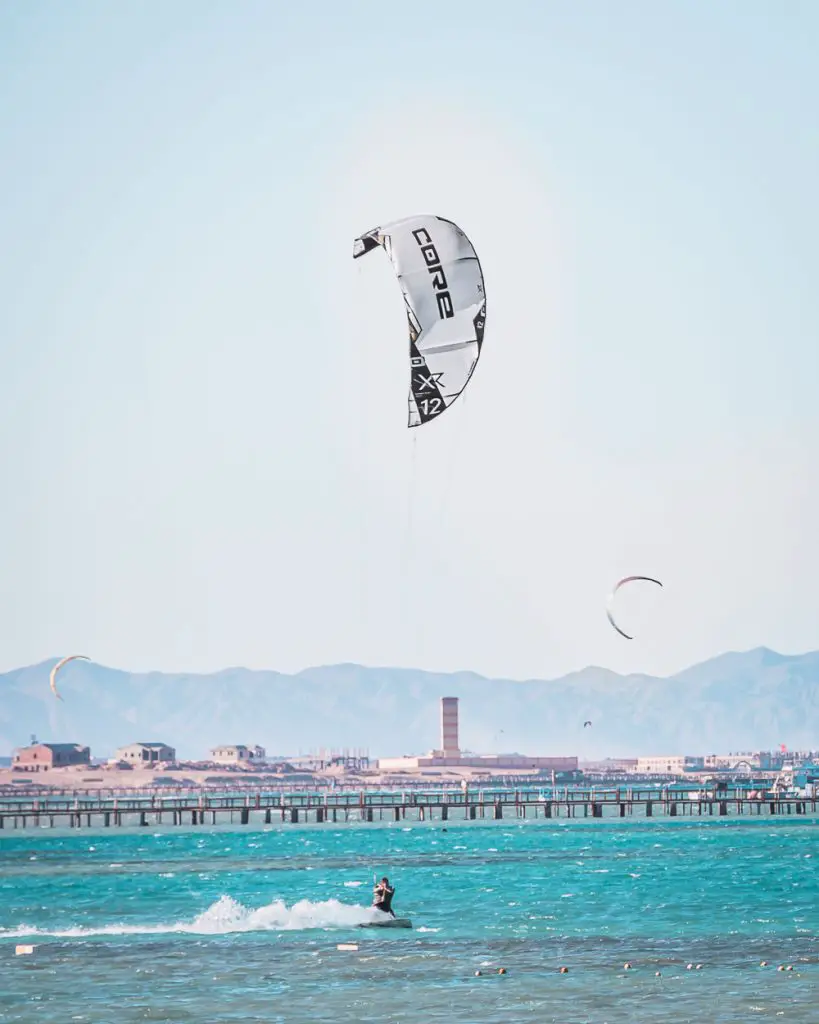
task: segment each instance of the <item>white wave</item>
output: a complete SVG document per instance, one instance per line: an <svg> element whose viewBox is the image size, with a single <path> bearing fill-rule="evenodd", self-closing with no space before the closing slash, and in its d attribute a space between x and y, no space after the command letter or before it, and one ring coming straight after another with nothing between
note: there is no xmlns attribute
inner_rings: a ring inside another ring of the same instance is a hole
<svg viewBox="0 0 819 1024"><path fill-rule="evenodd" d="M63 938L80 938L96 936L186 934L218 935L240 932L347 928L377 920L382 912L370 907L343 904L335 899L314 903L308 900L299 901L288 908L282 899L256 909L246 907L232 897L224 895L191 921L149 925L112 924L95 927L80 926L58 929L38 928L23 924L11 929L0 929L0 938L18 938L26 936L43 936Z"/></svg>

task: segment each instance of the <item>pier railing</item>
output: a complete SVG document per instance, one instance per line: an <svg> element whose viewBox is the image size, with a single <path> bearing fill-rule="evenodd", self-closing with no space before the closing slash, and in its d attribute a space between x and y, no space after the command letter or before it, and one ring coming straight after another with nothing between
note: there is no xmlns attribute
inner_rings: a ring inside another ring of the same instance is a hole
<svg viewBox="0 0 819 1024"><path fill-rule="evenodd" d="M452 814L467 819L517 817L640 817L746 814L815 814L817 797L785 796L737 787L721 790L644 787L528 787L512 789L482 786L464 789L412 790L365 789L317 792L262 789L249 793L198 791L104 795L94 791L70 795L20 795L0 797L0 828L114 825L139 824L226 824L238 820L242 824L279 820L293 823L362 820L448 820Z"/></svg>

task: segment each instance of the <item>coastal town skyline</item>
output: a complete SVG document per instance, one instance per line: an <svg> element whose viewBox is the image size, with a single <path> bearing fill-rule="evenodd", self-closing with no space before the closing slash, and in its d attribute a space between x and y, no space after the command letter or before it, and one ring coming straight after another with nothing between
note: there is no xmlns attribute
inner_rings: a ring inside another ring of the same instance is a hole
<svg viewBox="0 0 819 1024"><path fill-rule="evenodd" d="M575 755L561 757L540 753L531 756L514 752L508 754L462 751L461 756L445 759L439 749L404 758L370 758L366 748L352 751L345 748L318 749L307 753L270 755L258 744L222 744L207 751L208 756L195 759L178 759L173 744L157 741L135 741L117 748L113 753L94 756L89 746L71 742L40 742L33 736L31 742L12 751L9 765L23 772L87 766L161 770L214 768L232 766L261 771L283 765L306 767L319 771L336 768L415 775L424 767L446 769L471 768L502 771L570 772L583 771L621 773L641 775L678 775L706 771L778 771L784 766L812 762L819 756L819 749L791 750L781 748L777 750L731 751L722 754L680 753L614 757L582 761ZM422 764L402 765L400 761L418 761Z"/></svg>
<svg viewBox="0 0 819 1024"><path fill-rule="evenodd" d="M460 736L459 697L443 696L439 698L440 724L438 744L423 754L370 758L368 749L324 748L307 754L270 756L261 744L221 744L210 749L206 757L185 760L177 758L175 746L163 741L136 741L117 748L114 753L92 759L90 747L79 743L42 743L32 734L30 744L13 750L11 767L15 771L40 772L93 766L119 770L199 771L221 767L239 768L245 771L294 770L296 766L310 773L338 772L364 776L375 773L414 776L437 774L441 776L464 770L491 776L515 771L540 775L582 776L584 770L595 773L678 776L709 770L734 772L777 771L785 767L813 763L814 751L789 751L783 742L777 751L742 751L725 754L661 754L582 761L575 755L554 756L541 753L477 753L462 746ZM587 720L583 728L594 724Z"/></svg>
<svg viewBox="0 0 819 1024"><path fill-rule="evenodd" d="M61 667L57 695L49 688L49 675L58 659L0 675L0 694L7 717L0 724L0 753L25 745L32 733L45 742L80 741L109 756L120 746L142 739L170 742L184 761L202 758L211 747L230 742L260 743L268 751L289 756L321 748L368 748L373 758L416 757L446 743L439 735L441 696L458 697L459 745L474 752L519 752L527 756L577 756L582 760L738 750L815 749L819 732L813 693L819 684L819 651L790 656L761 648L743 652L728 652L667 679L624 675L592 667L560 679L521 681L485 678L473 673L427 673L404 669L345 665L317 667L294 675L236 668L208 675L126 672L79 659Z"/></svg>

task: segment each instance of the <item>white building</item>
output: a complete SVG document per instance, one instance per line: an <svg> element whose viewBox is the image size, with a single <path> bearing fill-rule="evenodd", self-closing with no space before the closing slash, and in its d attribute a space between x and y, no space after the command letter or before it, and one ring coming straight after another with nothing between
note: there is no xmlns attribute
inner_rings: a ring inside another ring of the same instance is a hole
<svg viewBox="0 0 819 1024"><path fill-rule="evenodd" d="M764 759L764 765L762 755L758 752L738 752L721 755L711 754L704 756L704 768L725 769L733 770L742 769L753 770L771 767L771 760L770 756Z"/></svg>
<svg viewBox="0 0 819 1024"><path fill-rule="evenodd" d="M244 763L255 764L264 762L266 758L266 750L258 745L251 747L239 744L235 745L222 745L211 750L211 758L215 763L234 764Z"/></svg>
<svg viewBox="0 0 819 1024"><path fill-rule="evenodd" d="M173 762L177 759L175 749L166 744L159 742L135 742L117 750L115 756L116 760L134 764L139 764L165 762Z"/></svg>
<svg viewBox="0 0 819 1024"><path fill-rule="evenodd" d="M463 754L457 757L443 757L439 751L433 751L430 755L414 757L379 758L377 762L378 770L382 772L410 771L427 768L471 768L491 770L548 770L558 772L576 771L578 767L578 760L577 756L557 757L528 756L519 754L497 755Z"/></svg>
<svg viewBox="0 0 819 1024"><path fill-rule="evenodd" d="M704 765L704 758L685 755L665 755L661 756L638 757L636 767L634 771L638 774L650 774L683 775L688 771L702 769Z"/></svg>

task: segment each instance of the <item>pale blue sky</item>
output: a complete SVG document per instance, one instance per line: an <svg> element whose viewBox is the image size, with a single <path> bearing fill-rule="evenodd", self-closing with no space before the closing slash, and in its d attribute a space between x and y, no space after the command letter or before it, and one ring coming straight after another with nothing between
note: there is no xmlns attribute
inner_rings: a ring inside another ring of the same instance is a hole
<svg viewBox="0 0 819 1024"><path fill-rule="evenodd" d="M548 677L595 662L622 671L671 672L725 649L766 645L789 652L819 646L819 485L817 258L819 6L812 3L449 3L73 2L15 1L0 7L0 532L0 670L77 650L122 669L211 670L238 664L287 670L341 660ZM352 238L381 222L425 211L456 219L475 244L484 268L489 309L485 349L465 400L419 432L406 430L407 340L401 296L383 252L353 262ZM618 576L635 571L659 576L667 585L635 641L622 640L605 621L605 595ZM414 503L407 523L415 435Z"/></svg>

